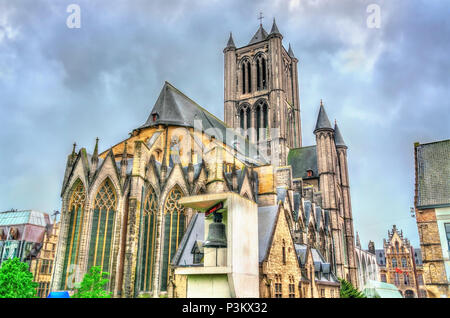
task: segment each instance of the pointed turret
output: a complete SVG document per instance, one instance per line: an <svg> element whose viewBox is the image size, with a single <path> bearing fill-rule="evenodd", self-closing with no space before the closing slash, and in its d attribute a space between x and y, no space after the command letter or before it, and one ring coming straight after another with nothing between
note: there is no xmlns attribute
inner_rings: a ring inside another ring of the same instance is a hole
<svg viewBox="0 0 450 318"><path fill-rule="evenodd" d="M230 32L229 40L228 40L226 48L236 48L232 35L232 32Z"/></svg>
<svg viewBox="0 0 450 318"><path fill-rule="evenodd" d="M91 158L91 166L90 173L91 177L92 177L97 169L98 163L98 143L99 139L97 136L96 141L96 142L93 154Z"/></svg>
<svg viewBox="0 0 450 318"><path fill-rule="evenodd" d="M270 34L270 35L275 34L281 35L281 33L280 33L276 24L275 18L274 17L273 22L272 28Z"/></svg>
<svg viewBox="0 0 450 318"><path fill-rule="evenodd" d="M314 133L319 130L333 130L325 110L322 100L321 100L319 112L315 128Z"/></svg>
<svg viewBox="0 0 450 318"><path fill-rule="evenodd" d="M127 143L125 140L124 146L124 150L122 154L121 165L121 177L122 185L124 184L126 176L127 169L128 163L127 147Z"/></svg>
<svg viewBox="0 0 450 318"><path fill-rule="evenodd" d="M335 143L336 147L347 147L343 139L342 135L336 122L335 123L335 128L334 126L335 134Z"/></svg>
<svg viewBox="0 0 450 318"><path fill-rule="evenodd" d="M291 58L295 58L295 56L291 47L291 45L289 42L288 54Z"/></svg>
<svg viewBox="0 0 450 318"><path fill-rule="evenodd" d="M73 150L71 155L72 165L76 157L76 142L74 142L73 146Z"/></svg>

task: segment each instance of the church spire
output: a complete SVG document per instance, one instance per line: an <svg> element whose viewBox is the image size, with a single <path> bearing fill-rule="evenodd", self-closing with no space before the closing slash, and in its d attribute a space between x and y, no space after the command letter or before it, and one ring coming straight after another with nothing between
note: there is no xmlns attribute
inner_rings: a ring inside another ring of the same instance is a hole
<svg viewBox="0 0 450 318"><path fill-rule="evenodd" d="M74 158L76 155L76 142L74 142L73 146L72 157Z"/></svg>
<svg viewBox="0 0 450 318"><path fill-rule="evenodd" d="M124 150L122 154L121 167L121 177L122 185L124 184L125 180L128 163L127 147L127 143L125 140L124 146Z"/></svg>
<svg viewBox="0 0 450 318"><path fill-rule="evenodd" d="M232 32L230 32L229 40L228 40L226 48L236 48L232 35Z"/></svg>
<svg viewBox="0 0 450 318"><path fill-rule="evenodd" d="M315 128L314 133L319 130L324 129L333 130L325 110L322 100L321 99L319 112Z"/></svg>
<svg viewBox="0 0 450 318"><path fill-rule="evenodd" d="M91 158L91 167L90 171L91 177L92 177L97 169L98 161L98 143L99 139L97 136L95 146L93 154Z"/></svg>

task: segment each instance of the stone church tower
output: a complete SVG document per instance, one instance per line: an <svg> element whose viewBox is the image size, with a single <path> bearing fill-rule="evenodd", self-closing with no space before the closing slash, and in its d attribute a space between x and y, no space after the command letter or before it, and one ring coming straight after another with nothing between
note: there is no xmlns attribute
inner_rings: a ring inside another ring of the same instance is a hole
<svg viewBox="0 0 450 318"><path fill-rule="evenodd" d="M52 280L52 290L70 290L94 265L111 274L107 288L116 297L136 297L140 295L165 296L178 287L173 278L173 269L182 266L203 266L201 253L204 234L195 231L198 212L179 203L180 198L216 193L234 193L258 206L258 246L250 246L261 254L260 265L266 261L263 256L276 245L275 250L299 259L289 276L283 267L261 273L261 285L268 295L280 295L280 284L291 289L301 285L303 290L309 290L308 284L317 277L324 277L335 286L340 286L336 277L345 278L357 285L352 215L347 162L347 147L336 124L333 128L321 103L315 129L316 145L302 146L297 62L291 47L286 50L281 43L283 38L274 20L271 32L267 33L261 25L247 46L236 48L231 33L225 49L224 88L225 123L216 117L168 82L163 87L145 123L137 125L125 139L100 151L98 138L91 154L84 148L68 154L62 189L61 228ZM274 243L269 245L280 212L285 219L282 244L291 247L281 249ZM310 286L323 284L323 278ZM319 295L318 291L304 294Z"/></svg>
<svg viewBox="0 0 450 318"><path fill-rule="evenodd" d="M253 37L246 46L236 48L231 33L226 47L224 51L225 68L224 77L224 109L225 123L230 127L241 130L252 142L257 144L263 149L267 147L267 152L269 156L273 151L279 154L280 166L286 165L288 149L301 147L301 128L297 65L298 61L294 55L291 46L287 51L283 46L282 42L283 36L279 31L274 18L271 33L267 33L261 24ZM271 140L277 141L271 145Z"/></svg>

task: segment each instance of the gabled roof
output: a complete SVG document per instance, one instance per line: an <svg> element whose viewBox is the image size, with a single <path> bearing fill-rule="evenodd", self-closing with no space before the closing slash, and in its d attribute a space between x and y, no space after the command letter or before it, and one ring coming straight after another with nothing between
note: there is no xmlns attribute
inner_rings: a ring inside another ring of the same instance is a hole
<svg viewBox="0 0 450 318"><path fill-rule="evenodd" d="M196 213L193 217L189 224L176 252L171 263L174 266L190 266L194 265L193 260L192 249L197 242L204 240L204 213Z"/></svg>
<svg viewBox="0 0 450 318"><path fill-rule="evenodd" d="M279 209L279 205L274 205L272 206L258 207L258 238L259 260L260 263L264 261L267 255L270 245L271 240L275 227Z"/></svg>
<svg viewBox="0 0 450 318"><path fill-rule="evenodd" d="M268 36L267 32L264 29L260 23L260 26L255 34L250 41L248 45L260 42L266 40L266 39Z"/></svg>
<svg viewBox="0 0 450 318"><path fill-rule="evenodd" d="M322 102L321 102L316 124L314 132L315 132L320 129L329 129L333 130L332 126L331 125Z"/></svg>

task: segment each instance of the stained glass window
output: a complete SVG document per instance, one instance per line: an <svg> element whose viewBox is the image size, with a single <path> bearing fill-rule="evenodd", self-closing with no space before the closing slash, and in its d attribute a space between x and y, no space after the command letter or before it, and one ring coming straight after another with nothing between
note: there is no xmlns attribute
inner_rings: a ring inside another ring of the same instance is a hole
<svg viewBox="0 0 450 318"><path fill-rule="evenodd" d="M65 255L64 256L64 262L62 275L61 288L66 289L68 285L72 286L74 277L74 273L78 264L78 260L79 244L82 225L86 195L83 184L79 179L74 183L72 195L70 199L68 208L69 214L69 225L67 234ZM69 276L71 277L71 281L69 281Z"/></svg>
<svg viewBox="0 0 450 318"><path fill-rule="evenodd" d="M94 266L100 266L103 272L109 272L109 265L111 257L112 238L116 205L116 196L113 185L109 179L106 179L103 183L95 198L92 220L92 225L89 248L88 269Z"/></svg>
<svg viewBox="0 0 450 318"><path fill-rule="evenodd" d="M166 200L164 208L164 244L162 264L161 283L161 291L167 291L168 275L168 267L176 251L184 233L185 225L185 208L179 204L178 200L182 197L182 193L178 186L175 186L169 193Z"/></svg>
<svg viewBox="0 0 450 318"><path fill-rule="evenodd" d="M141 291L150 291L152 290L154 258L154 253L156 234L156 225L157 209L158 207L156 194L153 188L150 186L144 204L144 212L142 223L143 238L142 245L142 253L141 276L141 285L140 287Z"/></svg>

